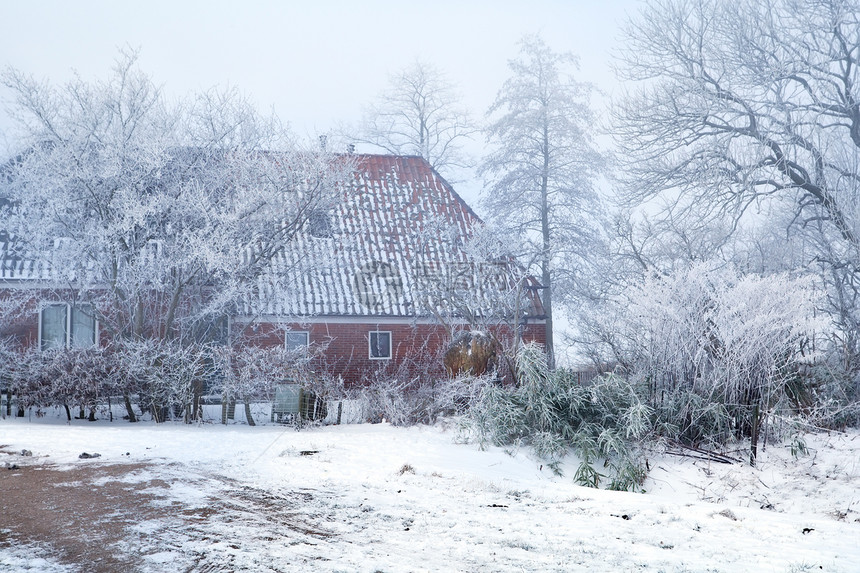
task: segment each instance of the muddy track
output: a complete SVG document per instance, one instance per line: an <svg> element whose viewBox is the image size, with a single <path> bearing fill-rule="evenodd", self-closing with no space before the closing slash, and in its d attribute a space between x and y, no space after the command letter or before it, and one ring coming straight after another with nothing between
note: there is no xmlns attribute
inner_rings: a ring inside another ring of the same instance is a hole
<svg viewBox="0 0 860 573"><path fill-rule="evenodd" d="M36 458L25 458L4 452L0 459L15 469L0 466L0 550L16 544L33 545L49 550L54 560L82 571L101 573L171 570L231 571L230 559L223 555L187 554L180 561L162 566L146 561L146 556L168 549L175 551L189 540L208 540L233 543L223 537L224 525L272 540L294 539L312 543L330 537L330 533L318 523L327 521L327 517L303 510L313 502L313 495L307 492L283 494L246 486L222 477L189 473L187 468L176 465L168 467L151 464L101 464L87 459L71 466L56 467ZM198 489L205 494L188 504L169 491L174 483ZM136 526L148 524L143 530Z"/></svg>

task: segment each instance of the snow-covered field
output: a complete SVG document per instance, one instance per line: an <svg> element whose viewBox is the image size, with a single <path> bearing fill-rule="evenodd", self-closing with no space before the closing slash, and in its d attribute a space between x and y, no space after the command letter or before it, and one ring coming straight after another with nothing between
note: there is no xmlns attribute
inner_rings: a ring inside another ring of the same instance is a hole
<svg viewBox="0 0 860 573"><path fill-rule="evenodd" d="M558 478L525 451L480 450L475 444L463 443L454 427L395 428L386 424L334 426L297 430L277 426L150 424L0 419L0 464L18 469L0 469L0 571L194 571L449 572L595 571L860 572L860 432L807 435L808 455L795 459L787 447L768 445L756 469L742 464L727 465L664 454L651 457L647 493L620 493L583 488L572 483L573 467ZM41 527L28 509L77 518ZM40 480L51 483L24 499ZM97 459L79 459L82 452L101 454ZM70 549L81 538L88 542L84 548Z"/></svg>

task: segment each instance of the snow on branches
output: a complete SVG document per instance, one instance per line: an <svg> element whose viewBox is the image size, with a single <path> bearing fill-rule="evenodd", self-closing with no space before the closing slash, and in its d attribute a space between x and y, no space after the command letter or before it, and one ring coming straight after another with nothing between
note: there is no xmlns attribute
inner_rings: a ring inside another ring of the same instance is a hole
<svg viewBox="0 0 860 573"><path fill-rule="evenodd" d="M617 324L616 354L635 382L640 384L660 417L673 426L680 437L693 442L704 440L721 442L733 437L752 437L754 450L758 433L769 413L795 407L797 386L803 384L802 367L816 359L814 337L828 326L816 313L818 294L810 277L743 275L727 267L715 269L703 262L668 275L652 274L630 290L624 304L626 310Z"/></svg>
<svg viewBox="0 0 860 573"><path fill-rule="evenodd" d="M88 83L79 78L62 87L42 84L13 69L0 78L13 95L22 148L20 154L4 166L4 179L0 194L8 204L4 225L20 256L35 261L31 277L53 287L55 299L74 291L79 300L95 310L101 329L111 336L136 339L181 337L191 339L245 298L254 297L260 279L280 257L313 211L329 208L336 201L338 184L351 172L348 160L317 152L301 151L275 117L262 116L235 90L205 92L177 106L168 102L153 81L137 68L137 54L122 54L108 81Z"/></svg>

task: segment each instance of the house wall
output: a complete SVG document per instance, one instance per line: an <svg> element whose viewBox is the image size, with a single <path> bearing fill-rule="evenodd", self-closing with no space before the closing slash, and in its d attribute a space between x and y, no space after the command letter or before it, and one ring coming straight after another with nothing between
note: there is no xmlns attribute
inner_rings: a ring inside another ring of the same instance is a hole
<svg viewBox="0 0 860 573"><path fill-rule="evenodd" d="M0 316L0 337L10 340L21 348L38 348L40 332L39 327L41 309L45 306L57 304L68 304L75 299L73 291L54 289L49 290L33 289L15 289L5 288L0 282L0 313L8 313L13 316ZM104 346L110 342L110 335L97 323L97 336L99 345Z"/></svg>
<svg viewBox="0 0 860 573"><path fill-rule="evenodd" d="M426 372L444 375L442 356L450 340L443 326L431 323L379 322L316 321L312 323L258 323L241 327L242 336L248 343L268 347L284 345L286 330L309 332L309 344L322 348L319 367L329 373L342 378L346 385L366 384L376 376L400 373L412 377ZM392 359L372 359L369 355L369 335L371 331L391 331L392 345ZM525 341L545 344L545 327L543 323L526 325L522 336ZM496 332L500 338L506 336L506 332Z"/></svg>
<svg viewBox="0 0 860 573"><path fill-rule="evenodd" d="M31 295L29 291L23 291L12 289L5 289L0 284L0 313L4 314L0 319L0 337L10 341L22 348L36 347L38 343L39 313L38 297Z"/></svg>
<svg viewBox="0 0 860 573"><path fill-rule="evenodd" d="M424 373L444 375L442 356L450 340L443 326L430 322L415 323L408 319L375 322L354 318L334 318L329 320L318 318L311 322L282 322L234 323L234 335L237 328L245 343L268 347L283 346L287 330L308 332L310 344L321 349L318 368L341 378L347 385L365 384L380 375L406 375L411 377ZM23 347L38 348L39 328L39 293L34 293L24 314L16 321L4 324L0 335L14 337ZM392 334L392 357L388 359L370 359L369 340L370 331L386 331ZM523 340L545 344L545 325L541 322L526 325L523 334ZM109 337L105 329L99 328L100 345L109 344ZM503 339L511 335L501 327L496 335ZM54 296L45 300L59 300Z"/></svg>

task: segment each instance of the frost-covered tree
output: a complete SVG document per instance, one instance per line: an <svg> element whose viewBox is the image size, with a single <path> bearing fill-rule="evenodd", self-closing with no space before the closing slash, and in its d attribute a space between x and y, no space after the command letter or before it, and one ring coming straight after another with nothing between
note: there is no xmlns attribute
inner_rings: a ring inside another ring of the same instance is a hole
<svg viewBox="0 0 860 573"><path fill-rule="evenodd" d="M543 303L547 318L547 350L551 365L554 359L553 328L554 300L558 298L558 285L565 284L565 290L572 288L595 243L598 234L595 228L601 216L594 184L605 162L592 141L594 115L589 106L590 86L574 80L571 75L578 61L572 54L554 52L538 37L529 36L522 40L519 57L508 62L512 75L503 85L488 113L491 120L487 133L493 147L480 169L490 182L482 201L492 221L509 232L511 237L525 243L539 264Z"/></svg>
<svg viewBox="0 0 860 573"><path fill-rule="evenodd" d="M16 134L20 153L4 164L1 190L6 261L5 278L25 279L34 288L20 291L37 296L66 313L96 320L103 340L113 340L111 352L121 354L124 367L117 369L130 420L136 419L128 395L136 393L159 420L167 408L185 408L190 420L200 411L191 405L199 398L206 375L206 342L226 343L226 317L267 289L266 296L277 296L278 289L290 289L287 250L312 213L330 208L338 195L337 187L351 171L348 159L300 149L277 119L259 114L236 90L210 90L174 105L138 67L136 53L122 53L107 80L90 82L77 78L62 87L40 82L10 67L0 77L12 98L10 105L18 125ZM24 304L29 317L39 309ZM4 306L13 303L5 294ZM90 345L95 337L90 326Z"/></svg>
<svg viewBox="0 0 860 573"><path fill-rule="evenodd" d="M827 322L815 315L818 296L811 276L793 278L786 274L766 276L742 275L722 264L699 263L668 274L650 274L605 310L604 319L614 355L635 384L640 385L650 404L671 435L693 443L708 442L721 443L733 438L748 437L752 440L751 461L755 458L759 433L776 413L796 411L803 401L803 394L811 391L809 378L801 372L816 356L812 341L814 336L827 328Z"/></svg>
<svg viewBox="0 0 860 573"><path fill-rule="evenodd" d="M11 94L21 153L9 162L0 195L10 201L5 226L18 256L37 262L36 278L53 291L51 296L91 310L108 336L128 339L173 338L188 342L214 338L221 320L240 300L255 296L258 280L288 246L311 212L328 207L335 198L335 187L349 165L324 154L300 151L276 118L261 116L237 91L208 91L177 105L171 104L149 77L138 69L136 53L122 54L108 80L92 82L76 79L63 86L45 85L12 68L3 72L2 81Z"/></svg>
<svg viewBox="0 0 860 573"><path fill-rule="evenodd" d="M849 373L860 369L860 337L857 330L860 259L860 205L857 201L860 177L860 4L855 0L778 0L729 2L721 0L653 0L629 23L620 62L621 75L635 87L616 109L616 127L621 157L626 163L624 197L630 204L664 205L663 220L673 219L673 227L693 232L718 225L732 230L773 217L781 232L808 249L803 265L816 271L829 288L830 310L838 324L844 325L838 341L847 357Z"/></svg>
<svg viewBox="0 0 860 573"><path fill-rule="evenodd" d="M440 173L449 175L456 169L470 166L472 162L463 150L463 144L478 132L468 112L460 103L460 97L455 86L441 70L426 62L417 61L391 75L388 88L365 111L361 125L350 138L355 142L370 144L397 155L421 155Z"/></svg>

